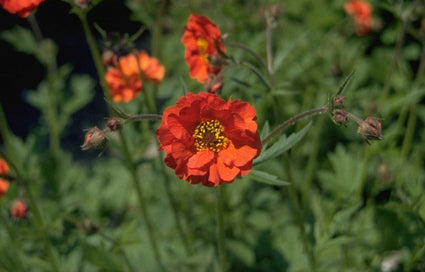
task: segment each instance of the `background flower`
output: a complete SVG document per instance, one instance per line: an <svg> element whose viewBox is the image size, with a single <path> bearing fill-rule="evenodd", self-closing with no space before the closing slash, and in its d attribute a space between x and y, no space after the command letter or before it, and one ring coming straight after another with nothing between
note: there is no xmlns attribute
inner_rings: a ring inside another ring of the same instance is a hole
<svg viewBox="0 0 425 272"><path fill-rule="evenodd" d="M2 197L7 191L9 186L9 182L1 178L0 179L0 201ZM4 174L8 173L9 169L8 165L7 164L4 160L0 158L0 174Z"/></svg>
<svg viewBox="0 0 425 272"><path fill-rule="evenodd" d="M221 33L215 24L210 21L208 17L195 14L191 14L185 27L185 31L182 40L185 47L185 60L190 70L190 76L197 79L200 83L204 83L209 74L218 74L221 69L220 65L217 65L210 62L210 58L219 55L219 51L216 46L218 46L220 50L224 52L225 48L221 40Z"/></svg>
<svg viewBox="0 0 425 272"><path fill-rule="evenodd" d="M156 58L151 57L144 51L136 54L132 53L128 55L119 58L118 64L106 72L105 78L107 83L108 83L113 101L118 102L128 102L135 98L136 95L143 90L143 79L150 81L156 84L159 84L163 78L165 73L165 69ZM138 60L136 57L137 54Z"/></svg>
<svg viewBox="0 0 425 272"><path fill-rule="evenodd" d="M41 3L45 1L46 0L0 0L0 5L7 11L12 14L16 14L21 17L24 18L28 17L31 12Z"/></svg>
<svg viewBox="0 0 425 272"><path fill-rule="evenodd" d="M356 26L356 33L361 36L361 35L365 35L369 33L371 29L372 19L371 17L372 11L370 4L364 1L352 0L349 1L345 3L345 10L346 12L354 17L354 22Z"/></svg>
<svg viewBox="0 0 425 272"><path fill-rule="evenodd" d="M252 167L252 160L259 155L262 146L257 131L256 116L255 109L247 103L238 100L232 101L226 101L215 95L207 93L196 94L190 93L178 100L177 104L166 109L163 115L163 121L157 132L157 137L160 144L160 150L164 150L167 154L165 162L168 166L174 169L177 176L194 184L202 182L205 186L217 186L224 182L228 183L233 182L237 176L244 176L249 173Z"/></svg>

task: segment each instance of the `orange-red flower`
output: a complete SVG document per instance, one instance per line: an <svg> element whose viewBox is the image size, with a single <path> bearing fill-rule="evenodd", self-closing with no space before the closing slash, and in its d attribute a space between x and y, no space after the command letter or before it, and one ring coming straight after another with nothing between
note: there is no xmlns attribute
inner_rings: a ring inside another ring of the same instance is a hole
<svg viewBox="0 0 425 272"><path fill-rule="evenodd" d="M159 150L164 150L167 154L165 162L169 167L174 169L177 176L193 184L202 183L207 186L217 186L223 183L232 183L237 176L245 176L251 171L253 159L259 155L262 145L257 130L255 109L249 104L240 100L226 101L216 95L208 93L201 93L197 94L190 93L180 98L175 106L168 107L163 114L162 123L156 133L160 145Z"/></svg>
<svg viewBox="0 0 425 272"><path fill-rule="evenodd" d="M25 203L21 200L15 200L12 205L11 210L11 215L15 218L22 219L26 218L26 217L28 210L28 209Z"/></svg>
<svg viewBox="0 0 425 272"><path fill-rule="evenodd" d="M0 179L0 201L2 197L7 191L9 186L9 182L8 181L1 178ZM8 165L7 164L4 160L0 158L0 174L4 174L8 173L9 169Z"/></svg>
<svg viewBox="0 0 425 272"><path fill-rule="evenodd" d="M151 81L156 84L159 84L163 78L165 73L165 69L156 58L151 57L144 51L139 52L141 53L133 54L133 53L119 58L118 64L106 72L105 78L107 83L108 83L113 101L118 102L128 102L136 97L136 95L143 90L143 80Z"/></svg>
<svg viewBox="0 0 425 272"><path fill-rule="evenodd" d="M210 21L208 17L194 14L191 14L186 25L184 34L182 38L182 42L186 48L185 53L185 60L190 70L190 76L197 79L200 83L204 83L207 78L210 74L218 74L221 69L219 51L225 52L225 48L221 40L221 33L215 24Z"/></svg>
<svg viewBox="0 0 425 272"><path fill-rule="evenodd" d="M356 33L361 36L369 33L371 29L372 21L372 8L369 3L364 1L358 0L349 0L345 5L345 10L346 12L354 17L354 21L356 28Z"/></svg>
<svg viewBox="0 0 425 272"><path fill-rule="evenodd" d="M31 12L41 3L45 1L46 0L0 0L0 5L7 11L12 14L16 14L21 17L24 18L28 17Z"/></svg>

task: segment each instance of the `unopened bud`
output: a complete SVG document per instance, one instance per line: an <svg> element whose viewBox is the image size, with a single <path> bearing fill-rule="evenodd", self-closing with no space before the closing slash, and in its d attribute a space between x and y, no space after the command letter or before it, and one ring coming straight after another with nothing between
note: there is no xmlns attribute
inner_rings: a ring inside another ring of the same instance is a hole
<svg viewBox="0 0 425 272"><path fill-rule="evenodd" d="M345 110L337 109L333 111L333 119L335 123L341 126L346 124L348 121L348 114Z"/></svg>
<svg viewBox="0 0 425 272"><path fill-rule="evenodd" d="M108 140L105 135L105 132L101 130L96 127L93 127L86 133L84 143L81 147L82 150L97 149L101 149L105 147L108 141Z"/></svg>
<svg viewBox="0 0 425 272"><path fill-rule="evenodd" d="M117 65L118 63L118 56L114 51L110 50L104 50L102 54L102 62L104 66L109 66L113 67Z"/></svg>
<svg viewBox="0 0 425 272"><path fill-rule="evenodd" d="M379 165L377 169L377 174L380 179L383 183L389 183L393 180L393 176L392 176L390 167L386 164L383 163Z"/></svg>
<svg viewBox="0 0 425 272"><path fill-rule="evenodd" d="M90 235L98 232L99 230L99 226L97 225L89 219L83 219L79 221L78 220L77 226L79 230L88 235Z"/></svg>
<svg viewBox="0 0 425 272"><path fill-rule="evenodd" d="M109 118L106 125L111 131L118 131L122 129L123 124L123 120L119 118L113 117L111 118Z"/></svg>
<svg viewBox="0 0 425 272"><path fill-rule="evenodd" d="M222 86L223 77L215 74L209 74L204 83L204 88L207 92L215 94L221 90Z"/></svg>
<svg viewBox="0 0 425 272"><path fill-rule="evenodd" d="M225 63L225 61L223 57L219 54L211 54L207 56L209 64L210 64L215 67L222 67Z"/></svg>
<svg viewBox="0 0 425 272"><path fill-rule="evenodd" d="M74 0L74 3L78 6L82 8L87 8L89 3L92 1L90 0Z"/></svg>
<svg viewBox="0 0 425 272"><path fill-rule="evenodd" d="M28 210L27 205L21 200L17 200L13 202L11 209L11 213L12 217L19 219L23 219L26 218Z"/></svg>
<svg viewBox="0 0 425 272"><path fill-rule="evenodd" d="M359 124L358 131L357 131L359 135L365 139L366 141L371 140L381 140L383 139L382 132L382 125L380 121L375 117L367 117L366 119Z"/></svg>
<svg viewBox="0 0 425 272"><path fill-rule="evenodd" d="M333 97L333 106L336 108L342 108L344 107L344 103L345 97L337 95Z"/></svg>

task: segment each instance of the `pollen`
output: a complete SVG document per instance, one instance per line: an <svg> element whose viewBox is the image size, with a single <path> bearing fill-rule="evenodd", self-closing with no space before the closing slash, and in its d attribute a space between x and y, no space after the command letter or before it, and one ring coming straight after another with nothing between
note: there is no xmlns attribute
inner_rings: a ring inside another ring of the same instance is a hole
<svg viewBox="0 0 425 272"><path fill-rule="evenodd" d="M218 120L212 120L206 121L200 123L196 128L192 136L196 139L194 144L198 152L207 149L212 150L210 151L218 152L228 146L228 140L223 134L224 128Z"/></svg>
<svg viewBox="0 0 425 272"><path fill-rule="evenodd" d="M208 44L207 40L206 40L202 38L198 38L197 40L197 44L199 53L202 57L203 60L207 63L208 63L207 52Z"/></svg>

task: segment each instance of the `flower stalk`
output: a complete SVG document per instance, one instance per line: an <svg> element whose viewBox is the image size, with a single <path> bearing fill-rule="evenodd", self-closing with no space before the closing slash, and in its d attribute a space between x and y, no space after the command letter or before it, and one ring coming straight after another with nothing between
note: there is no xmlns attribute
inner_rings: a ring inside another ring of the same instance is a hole
<svg viewBox="0 0 425 272"><path fill-rule="evenodd" d="M224 203L224 186L219 186L215 188L216 198L216 216L217 226L216 231L218 247L219 262L220 266L220 270L221 272L225 272L226 270L226 254L225 246L224 219L224 213L223 209Z"/></svg>

